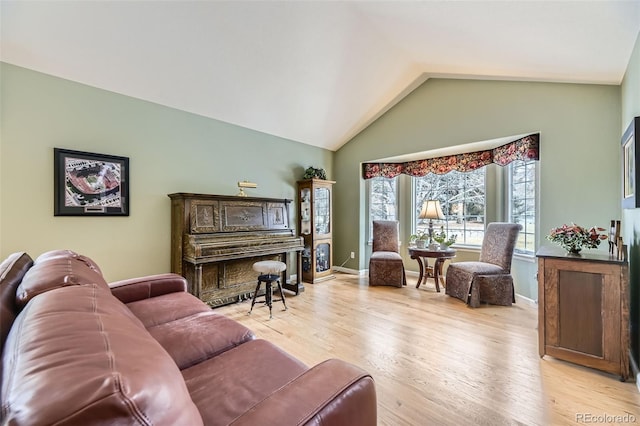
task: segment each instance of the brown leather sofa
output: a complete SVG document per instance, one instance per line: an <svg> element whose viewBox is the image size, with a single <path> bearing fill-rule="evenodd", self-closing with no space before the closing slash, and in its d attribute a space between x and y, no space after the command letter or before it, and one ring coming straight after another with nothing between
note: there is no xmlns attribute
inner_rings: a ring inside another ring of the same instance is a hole
<svg viewBox="0 0 640 426"><path fill-rule="evenodd" d="M1 423L13 425L86 425L93 424L186 425L372 425L376 425L376 395L372 377L358 367L336 359L328 360L311 368L267 341L259 339L246 327L213 311L201 301L187 292L185 279L175 274L164 274L107 284L98 266L89 258L67 250L44 253L34 261L25 253L13 253L0 266L0 332L2 357L1 382Z"/></svg>

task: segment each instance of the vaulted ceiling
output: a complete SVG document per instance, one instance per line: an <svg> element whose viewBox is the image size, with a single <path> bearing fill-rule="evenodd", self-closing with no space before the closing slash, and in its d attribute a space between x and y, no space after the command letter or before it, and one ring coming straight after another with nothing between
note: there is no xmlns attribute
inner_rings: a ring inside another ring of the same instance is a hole
<svg viewBox="0 0 640 426"><path fill-rule="evenodd" d="M1 1L1 61L312 145L336 150L430 76L610 84L620 84L640 29L640 0L621 1L276 1Z"/></svg>

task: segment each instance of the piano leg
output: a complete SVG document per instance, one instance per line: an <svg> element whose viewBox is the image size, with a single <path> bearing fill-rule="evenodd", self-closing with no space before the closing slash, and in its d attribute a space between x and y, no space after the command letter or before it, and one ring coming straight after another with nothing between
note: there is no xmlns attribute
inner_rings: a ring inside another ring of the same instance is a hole
<svg viewBox="0 0 640 426"><path fill-rule="evenodd" d="M200 297L202 286L202 264L197 264L195 270L195 280L196 282L194 288L193 287L194 292L193 294L198 297Z"/></svg>
<svg viewBox="0 0 640 426"><path fill-rule="evenodd" d="M289 283L286 280L286 272L284 272L282 286L288 290L294 292L296 296L300 294L299 293L304 291L304 286L302 283L302 251L295 251L296 261L296 281L294 284L293 282ZM286 256L284 262L288 265Z"/></svg>

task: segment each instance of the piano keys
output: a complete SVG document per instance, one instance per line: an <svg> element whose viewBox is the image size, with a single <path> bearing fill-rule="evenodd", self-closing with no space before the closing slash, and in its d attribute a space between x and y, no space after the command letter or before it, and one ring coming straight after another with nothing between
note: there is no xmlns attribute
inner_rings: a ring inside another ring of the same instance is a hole
<svg viewBox="0 0 640 426"><path fill-rule="evenodd" d="M289 209L291 200L256 197L240 197L204 194L176 193L168 195L171 199L171 271L185 277L189 284L189 291L213 307L235 302L247 298L256 290L257 274L252 268L253 263L263 260L277 260L288 264L281 278L284 288L297 293L303 291L301 267L301 253L304 248L302 237L296 237L291 225ZM295 270L296 282L287 282L287 276ZM295 268L289 263L290 257L295 257Z"/></svg>

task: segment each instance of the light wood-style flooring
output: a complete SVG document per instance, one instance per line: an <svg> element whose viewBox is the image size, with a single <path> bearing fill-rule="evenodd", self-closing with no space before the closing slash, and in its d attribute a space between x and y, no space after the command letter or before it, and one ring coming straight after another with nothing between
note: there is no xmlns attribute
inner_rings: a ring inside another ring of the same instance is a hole
<svg viewBox="0 0 640 426"><path fill-rule="evenodd" d="M309 365L314 365L328 358L340 358L355 364L369 372L376 382L379 425L526 425L625 424L624 419L636 420L630 424L640 424L640 394L634 382L620 382L618 377L548 357L541 359L538 354L537 307L521 303L508 307L485 305L473 310L458 300L436 292L432 281L419 289L415 288L416 277L408 277L408 286L404 288L384 287L368 287L366 278L338 273L335 279L316 284L305 284L305 292L287 299L288 311L283 311L281 302L274 303L274 318L269 321L268 308L257 303L251 316L246 315L251 303L247 301L215 309L252 329L258 337L269 340Z"/></svg>

